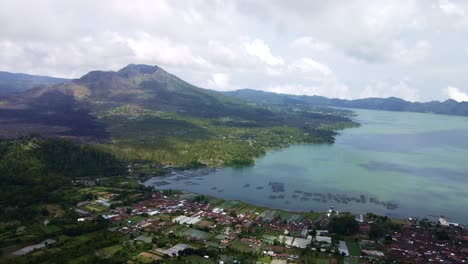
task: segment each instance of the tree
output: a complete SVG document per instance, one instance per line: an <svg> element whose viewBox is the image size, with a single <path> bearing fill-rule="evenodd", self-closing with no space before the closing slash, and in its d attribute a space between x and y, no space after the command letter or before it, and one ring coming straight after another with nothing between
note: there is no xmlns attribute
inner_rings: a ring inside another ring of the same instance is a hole
<svg viewBox="0 0 468 264"><path fill-rule="evenodd" d="M334 217L330 219L329 226L329 232L335 234L347 236L352 235L358 232L359 230L359 223L351 216L343 216L339 217Z"/></svg>

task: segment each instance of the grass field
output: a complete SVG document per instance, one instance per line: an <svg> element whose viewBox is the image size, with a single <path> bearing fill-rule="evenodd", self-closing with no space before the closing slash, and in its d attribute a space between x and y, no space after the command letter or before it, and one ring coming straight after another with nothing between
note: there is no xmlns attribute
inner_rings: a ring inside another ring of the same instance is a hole
<svg viewBox="0 0 468 264"><path fill-rule="evenodd" d="M267 235L265 233L262 237L262 241L266 243L273 244L274 241L278 239L278 237L277 236Z"/></svg>
<svg viewBox="0 0 468 264"><path fill-rule="evenodd" d="M306 212L308 213L303 213L304 218L310 220L315 221L319 219L323 216L323 213L313 212Z"/></svg>
<svg viewBox="0 0 468 264"><path fill-rule="evenodd" d="M135 215L129 218L129 220L133 222L131 223L137 223L145 219L145 217L137 215Z"/></svg>
<svg viewBox="0 0 468 264"><path fill-rule="evenodd" d="M85 210L92 213L99 213L108 210L108 207L105 206L101 204L97 203L91 203L81 207Z"/></svg>
<svg viewBox="0 0 468 264"><path fill-rule="evenodd" d="M189 228L184 231L184 234L196 239L209 239L212 235L209 233L208 233L198 230L190 228Z"/></svg>
<svg viewBox="0 0 468 264"><path fill-rule="evenodd" d="M120 245L112 245L114 246L107 247L99 250L99 252L109 257L113 255L123 247Z"/></svg>
<svg viewBox="0 0 468 264"><path fill-rule="evenodd" d="M153 262L161 259L161 257L157 255L147 252L141 252L141 253L134 257L133 256L133 260L137 261L137 263L151 263Z"/></svg>
<svg viewBox="0 0 468 264"><path fill-rule="evenodd" d="M361 252L360 247L357 243L352 240L346 240L346 244L348 248L349 252L351 256L361 256Z"/></svg>
<svg viewBox="0 0 468 264"><path fill-rule="evenodd" d="M237 242L230 243L231 247L244 252L253 252L258 251L254 248L253 248L246 244L239 242L235 241Z"/></svg>
<svg viewBox="0 0 468 264"><path fill-rule="evenodd" d="M197 222L197 226L201 228L206 227L207 227L213 224L213 222L207 220L204 220L200 221L198 224Z"/></svg>
<svg viewBox="0 0 468 264"><path fill-rule="evenodd" d="M61 215L65 212L64 211L59 205L53 204L47 204L46 207L50 215L57 216Z"/></svg>
<svg viewBox="0 0 468 264"><path fill-rule="evenodd" d="M46 225L48 226L43 226L42 229L46 234L52 234L61 230L61 228L57 226L53 225Z"/></svg>
<svg viewBox="0 0 468 264"><path fill-rule="evenodd" d="M190 256L183 258L188 262L186 263L201 264L210 264L215 262L212 260L203 258L199 256L193 255L194 256Z"/></svg>
<svg viewBox="0 0 468 264"><path fill-rule="evenodd" d="M271 257L267 256L263 256L259 258L258 257L257 262L266 263L271 263L272 260Z"/></svg>
<svg viewBox="0 0 468 264"><path fill-rule="evenodd" d="M221 208L228 209L233 208L237 206L239 206L239 205L241 202L233 200L231 201L226 201L222 204L220 206Z"/></svg>

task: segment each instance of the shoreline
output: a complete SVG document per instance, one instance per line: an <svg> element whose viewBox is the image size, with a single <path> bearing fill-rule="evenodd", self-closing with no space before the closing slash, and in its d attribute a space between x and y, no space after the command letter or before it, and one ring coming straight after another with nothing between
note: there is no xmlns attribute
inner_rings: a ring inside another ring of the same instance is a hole
<svg viewBox="0 0 468 264"><path fill-rule="evenodd" d="M451 219L451 217L446 215L437 215L429 213L423 217L413 216L408 215L406 216L396 214L367 210L352 210L344 209L341 207L337 207L336 204L330 204L324 205L323 210L310 210L292 209L286 205L284 206L273 206L257 202L239 199L233 199L207 193L196 192L191 190L184 189L158 188L159 186L148 183L150 180L160 178L165 176L159 176L157 177L153 177L142 182L139 183L146 187L152 187L156 191L168 191L168 190L181 192L190 194L206 196L212 198L219 199L223 200L227 202L236 202L259 208L265 208L269 210L274 210L300 214L315 213L326 214L329 209L333 207L335 211L337 211L350 214L355 216L360 215L372 214L380 216L385 216L394 219L404 221L411 219L419 220L426 219L434 223L438 223L440 218L444 218ZM459 222L461 223L455 223L467 227L468 223ZM217 170L220 168L209 168L212 170Z"/></svg>

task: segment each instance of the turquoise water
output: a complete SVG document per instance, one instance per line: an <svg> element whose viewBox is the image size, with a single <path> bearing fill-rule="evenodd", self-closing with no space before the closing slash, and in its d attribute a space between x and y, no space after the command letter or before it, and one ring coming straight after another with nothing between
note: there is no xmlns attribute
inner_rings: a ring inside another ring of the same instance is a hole
<svg viewBox="0 0 468 264"><path fill-rule="evenodd" d="M373 212L396 217L426 217L430 219L442 215L455 222L468 223L468 118L429 114L364 110L354 110L362 127L342 130L334 145L297 145L277 151L273 151L256 160L255 166L241 169L225 168L214 171L206 170L187 172L152 179L146 183L161 189L180 189L228 199L234 199L269 207L301 211L326 211L331 205L340 210L355 212Z"/></svg>

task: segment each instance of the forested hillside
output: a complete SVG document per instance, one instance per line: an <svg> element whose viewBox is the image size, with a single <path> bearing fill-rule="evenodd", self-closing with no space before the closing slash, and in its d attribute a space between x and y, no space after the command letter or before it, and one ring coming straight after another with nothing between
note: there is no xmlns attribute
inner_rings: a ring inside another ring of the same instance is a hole
<svg viewBox="0 0 468 264"><path fill-rule="evenodd" d="M140 65L131 64L118 71L94 71L68 83L36 88L0 99L0 138L16 138L34 133L51 137L63 137L87 143L99 143L99 148L113 154L121 160L139 162L154 162L163 164L183 166L240 166L253 164L254 158L265 153L268 149L284 147L296 143L333 143L337 130L358 125L350 119L350 112L327 109L295 108L250 105L242 100L236 99L211 90L200 88L190 84L156 66Z"/></svg>
<svg viewBox="0 0 468 264"><path fill-rule="evenodd" d="M64 140L59 140L35 138L25 138L11 141L0 141L0 209L0 220L5 217L9 219L28 219L33 220L33 216L37 214L39 209L38 204L54 202L59 202L64 198L54 191L66 186L76 179L82 178L92 180L101 177L120 175L125 173L125 166L110 154L103 152L92 146L80 145Z"/></svg>

